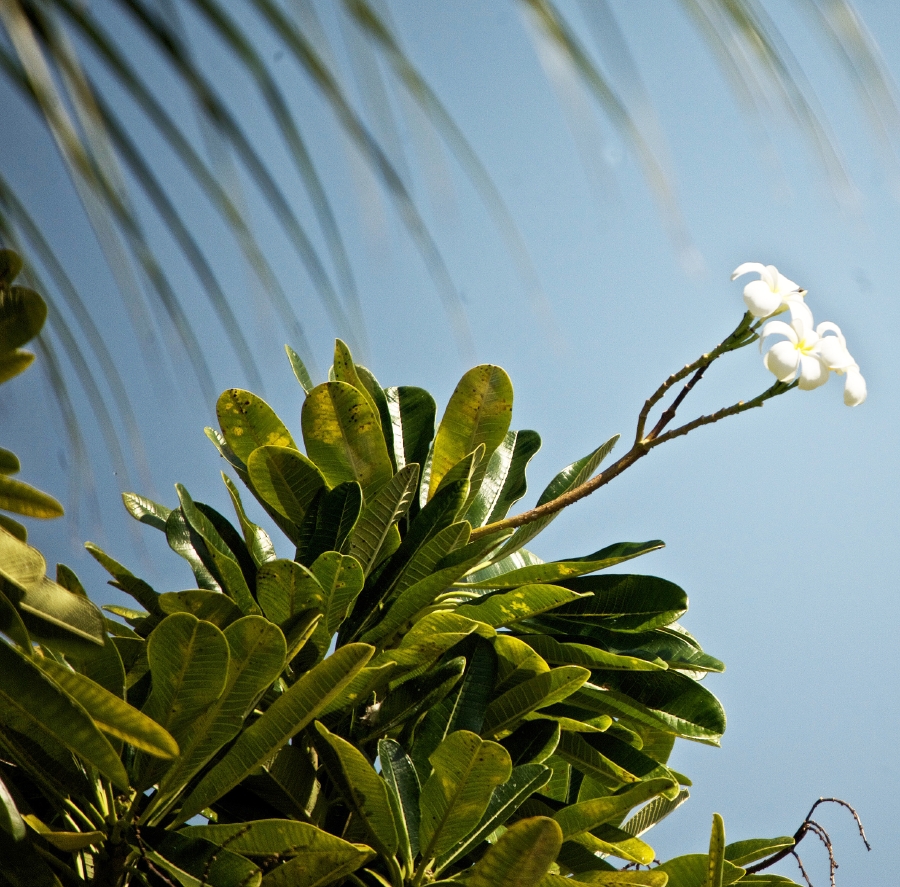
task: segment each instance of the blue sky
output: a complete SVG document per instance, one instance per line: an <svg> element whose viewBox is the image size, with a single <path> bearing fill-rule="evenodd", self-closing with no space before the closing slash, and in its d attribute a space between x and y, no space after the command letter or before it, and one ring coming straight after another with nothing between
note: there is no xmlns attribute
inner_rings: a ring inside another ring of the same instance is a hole
<svg viewBox="0 0 900 887"><path fill-rule="evenodd" d="M889 663L895 651L898 383L895 357L900 160L881 151L848 75L803 14L804 4L766 2L806 75L846 165L847 185L837 189L804 134L778 106L754 118L738 100L680 3L612 0L612 8L657 116L687 240L672 237L673 219L662 212L628 143L585 94L568 96L579 116L573 131L514 4L461 0L452 4L388 3L405 48L472 143L519 227L544 292L533 298L472 184L408 100L392 99L398 126L390 157L400 164L443 252L468 321L472 345L461 344L432 282L391 207L303 78L271 42L272 66L305 130L345 234L363 307L368 346L356 353L384 384L421 384L443 405L463 371L477 362L501 364L517 386L513 427L538 429L545 445L531 465L529 503L557 471L619 431L628 440L643 401L665 377L719 342L740 319L742 284L729 282L731 270L744 261L771 263L807 289L814 316L840 324L869 384L869 402L853 410L842 405L840 378L813 392L797 392L660 448L597 494L560 517L534 547L545 559L584 554L616 541L662 538L668 547L628 567L676 581L690 593L691 610L683 622L729 669L707 683L723 702L730 722L721 750L680 742L672 764L695 780L691 801L648 836L660 857L706 850L712 811L723 813L729 840L793 833L815 798L841 796L859 809L874 849L866 855L850 818L836 809L821 812L841 866L838 883L888 884L899 772L894 739L900 729L897 682ZM95 596L112 602L115 594L79 546L89 537L165 591L190 586L190 573L149 528L135 534L117 500L123 485L173 504L173 483L184 482L194 496L227 510L219 460L201 431L214 417L164 333L148 367L101 258L47 138L10 92L0 96L18 122L0 137L2 160L65 255L125 370L152 470L152 482L116 476L84 401L78 401L96 470L94 496L71 499L72 456L43 381L35 370L3 388L3 442L22 456L23 477L64 499L71 517L30 530L47 559L72 565ZM229 242L160 145L158 161L171 188L187 198L189 219L205 236L259 360L267 399L293 429L299 428L300 395L282 351L289 336L260 296ZM336 331L253 189L243 180L246 208L263 233L304 324L310 362L323 379ZM687 418L754 396L772 382L753 346L719 361L679 412ZM184 285L218 389L249 384L170 243L148 213L148 231ZM888 4L861 0L855 5L875 36L892 77L900 81L900 15ZM256 98L202 37L197 51L218 83L250 118ZM157 59L135 47L158 92L190 116ZM815 883L826 883L825 851L808 838L800 852ZM340 41L342 25L325 8L324 21L349 84L353 82ZM308 203L284 164L283 185L297 211L310 218ZM252 131L259 150L281 156L276 136L264 126ZM576 3L560 4L591 46ZM638 85L625 79L622 93L639 99Z"/></svg>

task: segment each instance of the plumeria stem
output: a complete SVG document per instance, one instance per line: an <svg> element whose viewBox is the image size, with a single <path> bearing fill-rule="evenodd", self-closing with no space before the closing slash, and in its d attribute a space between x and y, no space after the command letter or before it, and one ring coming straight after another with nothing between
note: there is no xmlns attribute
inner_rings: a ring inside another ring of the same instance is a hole
<svg viewBox="0 0 900 887"><path fill-rule="evenodd" d="M644 439L644 432L648 416L653 407L661 400L673 385L702 369L703 371L715 360L724 354L745 346L758 338L756 331L759 326L759 322L754 323L754 318L750 312L746 312L733 332L711 351L703 355L666 379L646 401L639 415L635 439L635 444ZM678 401L683 400L684 393Z"/></svg>
<svg viewBox="0 0 900 887"><path fill-rule="evenodd" d="M739 402L664 433L664 429L674 418L678 408L712 362L724 354L749 344L757 339L759 324L748 311L738 326L720 345L668 378L645 403L639 415L635 442L630 450L606 470L548 502L520 514L473 529L470 537L471 541L502 529L513 529L553 515L589 495L612 480L658 445L687 434L694 429L763 405L768 400L796 387L797 383L777 382L752 400ZM649 434L643 435L648 415L653 406L661 400L671 387L689 376L689 380Z"/></svg>

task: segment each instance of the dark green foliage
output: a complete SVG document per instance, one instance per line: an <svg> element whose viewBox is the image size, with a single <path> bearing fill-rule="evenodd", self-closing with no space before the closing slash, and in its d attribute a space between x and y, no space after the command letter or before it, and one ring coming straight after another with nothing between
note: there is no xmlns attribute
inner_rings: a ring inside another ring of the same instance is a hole
<svg viewBox="0 0 900 887"><path fill-rule="evenodd" d="M43 612L27 594L0 611L0 627L10 643L0 642L0 839L12 848L0 885L17 884L29 864L37 883L117 885L417 885L431 883L521 887L596 883L686 887L700 870L727 884L744 876L737 864L782 850L784 840L724 846L724 830L715 831L709 857L683 857L655 870L621 872L622 863L652 863L654 851L638 836L686 800L685 778L666 767L675 737L716 744L726 726L721 706L696 678L722 668L676 621L688 607L684 591L660 578L597 573L659 548L660 542L614 544L592 554L545 564L522 547L535 525L511 533L484 529L525 493L525 465L540 444L535 432L509 432L513 388L499 367L479 366L463 377L435 433L433 400L419 388L382 388L339 342L331 381L308 389L302 409L303 454L273 410L250 392L228 390L217 403L222 432L207 432L240 480L284 533L282 558L266 531L249 521L235 483L225 478L236 525L178 485L172 508L126 493L124 504L135 519L162 532L191 568L198 588L160 594L93 545L90 551L141 609L107 607L129 626L99 617L71 570L61 570L59 586L43 577L43 562L21 554L19 585L49 583ZM565 470L551 484L545 499L591 476L611 447L606 445ZM0 563L13 563L14 537L1 534ZM31 632L40 619L58 632Z"/></svg>

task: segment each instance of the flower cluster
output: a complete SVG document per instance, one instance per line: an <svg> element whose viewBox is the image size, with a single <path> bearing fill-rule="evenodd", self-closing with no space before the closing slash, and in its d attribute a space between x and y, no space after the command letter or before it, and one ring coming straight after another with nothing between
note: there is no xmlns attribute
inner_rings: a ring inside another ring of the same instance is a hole
<svg viewBox="0 0 900 887"><path fill-rule="evenodd" d="M732 274L732 280L751 271L758 271L761 279L750 282L744 289L744 300L752 315L763 319L784 311L790 311L791 323L775 320L769 321L760 332L760 350L769 336L779 335L785 338L771 346L764 356L764 366L782 382L797 381L798 387L805 390L817 388L826 382L831 372L845 376L844 403L853 407L864 402L867 395L866 383L847 347L845 338L836 323L824 322L814 326L813 314L804 301L807 292L780 274L774 266L765 266L758 263L744 263Z"/></svg>

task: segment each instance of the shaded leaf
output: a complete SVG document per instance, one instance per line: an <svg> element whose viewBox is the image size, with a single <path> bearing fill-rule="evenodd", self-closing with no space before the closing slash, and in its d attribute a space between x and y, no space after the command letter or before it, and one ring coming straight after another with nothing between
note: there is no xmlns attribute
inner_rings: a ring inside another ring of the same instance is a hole
<svg viewBox="0 0 900 887"><path fill-rule="evenodd" d="M468 887L536 887L556 859L562 844L562 834L560 828L553 820L546 817L534 817L519 821L506 831L475 866L466 883Z"/></svg>
<svg viewBox="0 0 900 887"><path fill-rule="evenodd" d="M488 708L481 734L489 736L497 736L514 728L525 715L540 708L562 700L577 690L591 676L589 671L576 666L563 666L535 676L515 686L495 699Z"/></svg>
<svg viewBox="0 0 900 887"><path fill-rule="evenodd" d="M253 451L248 458L247 469L255 494L279 515L296 525L301 525L308 509L317 493L326 487L325 478L313 462L294 448L282 446L263 446Z"/></svg>
<svg viewBox="0 0 900 887"><path fill-rule="evenodd" d="M477 734L461 730L450 733L430 757L433 772L422 788L420 800L420 845L423 858L430 859L444 854L478 825L487 807L494 789L510 777L512 769L509 753L499 744L481 739Z"/></svg>
<svg viewBox="0 0 900 887"><path fill-rule="evenodd" d="M47 735L96 768L120 790L127 791L129 783L126 772L112 745L102 734L82 706L73 700L52 680L43 674L31 660L0 641L0 722L22 733L40 736Z"/></svg>
<svg viewBox="0 0 900 887"><path fill-rule="evenodd" d="M111 692L85 676L71 670L47 657L39 661L40 667L71 697L81 704L96 724L103 732L129 743L136 748L160 758L169 759L176 757L179 753L178 745L171 735L153 720Z"/></svg>
<svg viewBox="0 0 900 887"><path fill-rule="evenodd" d="M211 804L239 783L244 777L286 743L288 739L309 724L325 706L341 693L352 678L371 658L374 648L363 644L352 644L338 649L330 656L302 676L268 708L264 714L243 731L225 755L203 778L184 803L178 816L183 823Z"/></svg>

